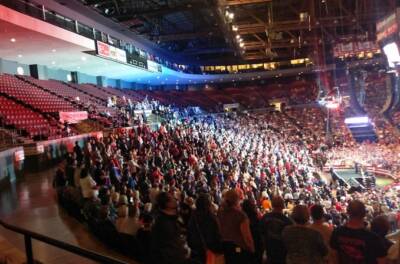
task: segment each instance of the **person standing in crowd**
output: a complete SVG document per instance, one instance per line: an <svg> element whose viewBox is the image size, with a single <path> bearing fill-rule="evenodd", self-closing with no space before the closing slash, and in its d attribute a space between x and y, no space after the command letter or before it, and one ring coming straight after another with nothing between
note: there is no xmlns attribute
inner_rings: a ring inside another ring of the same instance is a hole
<svg viewBox="0 0 400 264"><path fill-rule="evenodd" d="M214 254L222 253L222 249L221 238L217 221L216 216L212 213L211 209L211 205L212 205L210 196L207 194L200 194L196 201L196 210L192 214L188 226L188 243L191 249L191 254L193 259L200 261L201 263L205 263L206 259L206 251L211 250Z"/></svg>
<svg viewBox="0 0 400 264"><path fill-rule="evenodd" d="M310 210L311 215L313 222L309 227L314 230L319 232L322 236L325 243L325 244L329 250L330 251L327 257L327 263L333 263L333 260L332 251L330 248L329 244L333 229L326 223L324 215L324 208L320 205L316 204L318 205L313 205Z"/></svg>
<svg viewBox="0 0 400 264"><path fill-rule="evenodd" d="M221 232L222 239L226 264L235 264L248 263L248 262L255 250L253 240L251 233L249 220L245 213L240 209L240 197L235 188L225 192L224 203L218 213L218 221Z"/></svg>
<svg viewBox="0 0 400 264"><path fill-rule="evenodd" d="M282 237L287 250L286 263L289 264L321 264L325 263L324 259L328 254L328 249L324 242L323 238L319 232L307 227L310 215L307 206L303 205L297 205L293 210L293 212L291 216L295 223L295 225L288 226L283 230Z"/></svg>
<svg viewBox="0 0 400 264"><path fill-rule="evenodd" d="M97 193L98 193L96 186L96 182L93 179L89 174L87 169L85 168L83 168L80 173L80 178L79 183L81 190L83 198L90 198L97 197Z"/></svg>
<svg viewBox="0 0 400 264"><path fill-rule="evenodd" d="M371 223L371 231L377 235L381 241L383 245L387 255L390 248L394 243L389 240L389 239L385 237L387 236L390 229L390 223L388 219L389 218L384 215L379 215L374 218Z"/></svg>
<svg viewBox="0 0 400 264"><path fill-rule="evenodd" d="M243 201L242 205L242 209L246 214L249 219L250 223L250 228L254 243L255 250L254 257L254 262L259 264L262 263L263 251L262 237L259 231L260 231L259 226L260 228L260 221L256 205L254 201L250 199L247 199Z"/></svg>
<svg viewBox="0 0 400 264"><path fill-rule="evenodd" d="M261 234L262 234L267 257L267 264L284 264L286 259L286 250L282 238L282 233L285 227L291 225L292 221L288 217L283 214L283 210L285 207L283 198L279 196L274 196L271 201L272 208L272 212L265 214L262 219L260 223Z"/></svg>
<svg viewBox="0 0 400 264"><path fill-rule="evenodd" d="M152 243L151 250L152 248L152 263L157 264L157 263L170 264L182 264L190 263L189 260L190 252L183 237L182 231L178 224L178 204L175 198L170 193L162 192L157 197L156 204L159 211L152 230L152 235L151 239Z"/></svg>
<svg viewBox="0 0 400 264"><path fill-rule="evenodd" d="M333 231L330 244L336 256L337 263L341 264L356 263L379 264L384 264L385 262L386 251L382 242L376 234L366 229L366 224L364 221L366 214L366 207L361 201L353 200L348 204L347 211L349 218L348 222L344 225L337 228Z"/></svg>
<svg viewBox="0 0 400 264"><path fill-rule="evenodd" d="M79 146L79 142L77 141L76 140L75 144L74 148L73 148L75 156L76 156L77 164L79 167L82 163L83 159L83 155L81 147Z"/></svg>

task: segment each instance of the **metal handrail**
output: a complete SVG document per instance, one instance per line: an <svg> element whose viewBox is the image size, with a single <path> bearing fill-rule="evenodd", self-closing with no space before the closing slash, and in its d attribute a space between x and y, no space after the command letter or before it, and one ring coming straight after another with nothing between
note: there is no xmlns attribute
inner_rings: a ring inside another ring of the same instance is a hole
<svg viewBox="0 0 400 264"><path fill-rule="evenodd" d="M7 223L0 219L0 225L7 229L20 234L24 235L25 248L27 261L26 264L34 264L35 262L33 257L32 238L42 242L56 247L80 256L100 263L113 264L125 264L127 263L116 259L99 254L89 250L85 249L51 238L47 236L36 233Z"/></svg>

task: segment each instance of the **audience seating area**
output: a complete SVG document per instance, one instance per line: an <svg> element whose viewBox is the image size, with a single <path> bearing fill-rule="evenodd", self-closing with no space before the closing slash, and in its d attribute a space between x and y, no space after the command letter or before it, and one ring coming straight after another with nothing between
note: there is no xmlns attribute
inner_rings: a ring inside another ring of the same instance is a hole
<svg viewBox="0 0 400 264"><path fill-rule="evenodd" d="M62 111L71 112L77 110L72 104L35 86L17 78L17 77L10 75L5 74L0 76L0 93L6 94L31 106L45 113L54 113Z"/></svg>
<svg viewBox="0 0 400 264"><path fill-rule="evenodd" d="M41 136L54 136L58 133L58 128L50 124L48 120L40 114L10 99L0 95L0 118L2 121L2 123L5 127L17 129L22 131L21 135L25 135L30 137Z"/></svg>

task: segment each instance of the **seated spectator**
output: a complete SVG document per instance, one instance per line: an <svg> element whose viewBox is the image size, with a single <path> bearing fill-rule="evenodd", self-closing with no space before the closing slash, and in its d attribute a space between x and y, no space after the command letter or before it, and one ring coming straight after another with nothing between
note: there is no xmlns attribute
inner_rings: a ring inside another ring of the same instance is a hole
<svg viewBox="0 0 400 264"><path fill-rule="evenodd" d="M349 216L348 222L343 226L339 227L333 231L330 244L336 255L337 263L341 264L356 263L371 263L384 264L385 262L386 251L384 246L378 235L366 229L364 220L366 213L366 208L364 204L357 200L352 200L347 207L347 212Z"/></svg>
<svg viewBox="0 0 400 264"><path fill-rule="evenodd" d="M128 206L128 200L126 195L122 195L120 198L118 210L118 217L116 220L116 227L118 231L118 232L130 235L135 235L137 231L140 226L139 220L137 216L137 208L133 206Z"/></svg>
<svg viewBox="0 0 400 264"><path fill-rule="evenodd" d="M307 227L310 215L308 208L304 205L297 205L293 210L293 212L291 216L295 223L295 225L287 226L282 233L284 243L287 250L286 263L289 264L303 264L310 263L321 264L325 262L324 259L328 254L328 249L323 240L323 238L319 232Z"/></svg>

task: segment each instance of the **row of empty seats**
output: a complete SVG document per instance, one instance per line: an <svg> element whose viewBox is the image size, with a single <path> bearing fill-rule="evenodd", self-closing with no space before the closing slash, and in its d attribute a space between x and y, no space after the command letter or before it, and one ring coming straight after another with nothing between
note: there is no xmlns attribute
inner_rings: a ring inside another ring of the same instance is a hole
<svg viewBox="0 0 400 264"><path fill-rule="evenodd" d="M13 97L34 107L43 112L48 113L64 111L69 112L76 111L75 107L71 103L60 98L43 90L38 88L33 85L21 80L16 77L12 75L5 74L0 76L0 92L8 95Z"/></svg>
<svg viewBox="0 0 400 264"><path fill-rule="evenodd" d="M40 114L10 99L0 95L0 119L4 127L12 127L16 129L25 131L27 136L32 137L39 136L54 137L58 132L58 128L50 124L48 120Z"/></svg>

